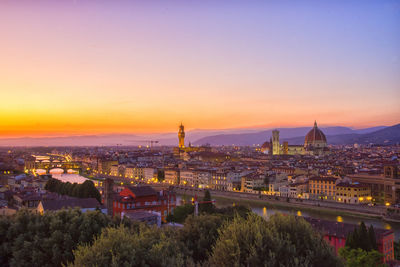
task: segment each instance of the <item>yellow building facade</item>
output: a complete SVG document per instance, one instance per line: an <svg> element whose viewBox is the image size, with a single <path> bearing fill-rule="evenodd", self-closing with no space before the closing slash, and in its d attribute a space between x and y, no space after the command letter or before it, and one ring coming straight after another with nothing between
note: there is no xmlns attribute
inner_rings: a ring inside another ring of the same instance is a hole
<svg viewBox="0 0 400 267"><path fill-rule="evenodd" d="M336 200L336 186L335 184L337 179L333 177L313 177L309 179L309 194L311 199Z"/></svg>
<svg viewBox="0 0 400 267"><path fill-rule="evenodd" d="M339 202L344 203L355 204L370 203L372 199L370 187L367 185L358 183L340 183L336 185L336 201Z"/></svg>

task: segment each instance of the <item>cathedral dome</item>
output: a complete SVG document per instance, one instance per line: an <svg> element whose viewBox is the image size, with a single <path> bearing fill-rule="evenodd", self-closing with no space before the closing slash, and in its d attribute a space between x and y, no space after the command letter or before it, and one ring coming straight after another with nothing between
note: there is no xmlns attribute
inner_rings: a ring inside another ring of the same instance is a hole
<svg viewBox="0 0 400 267"><path fill-rule="evenodd" d="M327 143L327 140L325 134L317 127L317 123L315 121L314 126L310 131L309 131L305 137L305 139L304 146L306 147L310 146L317 147L325 147Z"/></svg>
<svg viewBox="0 0 400 267"><path fill-rule="evenodd" d="M264 142L261 147L261 152L265 153L269 153L269 152L271 148L271 146L270 142L266 141L268 142Z"/></svg>
<svg viewBox="0 0 400 267"><path fill-rule="evenodd" d="M270 143L267 141L263 143L261 147L262 149L265 148L263 149L268 148L269 150L270 146Z"/></svg>

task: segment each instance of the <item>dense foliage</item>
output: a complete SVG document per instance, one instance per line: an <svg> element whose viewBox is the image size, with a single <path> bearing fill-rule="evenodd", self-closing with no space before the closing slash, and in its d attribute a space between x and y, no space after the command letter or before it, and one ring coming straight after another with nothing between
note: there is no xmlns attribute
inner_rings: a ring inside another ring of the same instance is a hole
<svg viewBox="0 0 400 267"><path fill-rule="evenodd" d="M81 198L96 198L101 203L101 196L99 192L92 181L88 180L81 184L67 182L65 183L57 179L50 178L45 185L45 189L49 191L58 193L58 194Z"/></svg>
<svg viewBox="0 0 400 267"><path fill-rule="evenodd" d="M331 248L325 243L320 235L314 232L309 224L299 217L274 215L269 222L255 214L250 214L247 219L237 216L232 220L227 220L223 215L210 215L190 216L186 219L183 228L159 228L144 226L134 230L121 227L117 229L107 228L103 231L102 235L96 239L92 245L82 245L74 252L75 258L74 266L341 266L341 262L336 258Z"/></svg>
<svg viewBox="0 0 400 267"><path fill-rule="evenodd" d="M77 209L75 210L63 210L56 213L48 213L41 215L26 210L22 210L12 217L0 217L0 266L60 266L74 260L72 251L76 248L79 243L89 243L93 241L93 237L101 233L102 228L113 224L110 218L98 211L83 213Z"/></svg>
<svg viewBox="0 0 400 267"><path fill-rule="evenodd" d="M165 219L169 222L172 222L183 223L188 216L194 213L194 206L191 204L183 204L185 205L178 206L175 208L173 214L168 214L167 218Z"/></svg>
<svg viewBox="0 0 400 267"><path fill-rule="evenodd" d="M0 266L61 266L67 264L73 266L269 266L341 266L342 262L335 256L331 247L301 218L291 216L273 215L268 222L245 207L238 206L219 209L213 206L209 209L205 209L198 217L193 215L193 205L188 205L179 208L191 210L178 217L184 222L182 227L166 226L159 228L141 223L134 223L127 220L120 221L114 220L98 211L83 213L78 210L63 210L42 215L31 213L27 211L20 211L14 216L0 218ZM376 254L371 252L362 262L371 262L376 258ZM352 261L352 254L345 252L343 257Z"/></svg>
<svg viewBox="0 0 400 267"><path fill-rule="evenodd" d="M98 238L94 241L93 245L81 245L74 253L75 257L75 261L72 266L162 266L184 266L188 259L185 256L185 248L182 243L178 241L175 237L176 232L172 229L167 228L162 230L155 227L147 227L143 225L137 231L133 231L127 228L122 226L118 228L106 228Z"/></svg>
<svg viewBox="0 0 400 267"><path fill-rule="evenodd" d="M313 231L310 225L302 219L291 216L273 215L268 222L261 217L253 213L248 215L247 219L240 217L236 217L231 223L227 223L220 229L220 233L217 241L214 247L210 261L211 265L216 266L340 266L341 262L336 258L332 249L322 238L320 235Z"/></svg>
<svg viewBox="0 0 400 267"><path fill-rule="evenodd" d="M345 258L346 266L349 267L366 267L375 266L377 267L382 266L386 266L386 265L382 263L382 259L383 255L377 251L376 250L366 251L362 249L358 248L356 249L352 249L346 246L346 247L339 249L339 254L344 260Z"/></svg>
<svg viewBox="0 0 400 267"><path fill-rule="evenodd" d="M226 218L225 216L217 214L211 215L204 215L196 217L190 216L185 220L184 226L179 232L178 238L184 245L187 249L190 257L197 263L202 263L207 260L217 239L219 234L218 230L224 222Z"/></svg>

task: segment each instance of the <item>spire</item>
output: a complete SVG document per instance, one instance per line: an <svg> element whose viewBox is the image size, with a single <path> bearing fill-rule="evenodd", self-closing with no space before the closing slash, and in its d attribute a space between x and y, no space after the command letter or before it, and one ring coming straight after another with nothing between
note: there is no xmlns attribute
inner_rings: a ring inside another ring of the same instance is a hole
<svg viewBox="0 0 400 267"><path fill-rule="evenodd" d="M317 124L316 119L314 123L314 128L317 128Z"/></svg>

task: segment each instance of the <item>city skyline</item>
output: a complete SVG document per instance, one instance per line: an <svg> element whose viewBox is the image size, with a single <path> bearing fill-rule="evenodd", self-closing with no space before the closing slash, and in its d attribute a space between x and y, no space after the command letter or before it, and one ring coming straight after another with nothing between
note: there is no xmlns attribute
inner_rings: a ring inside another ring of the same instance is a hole
<svg viewBox="0 0 400 267"><path fill-rule="evenodd" d="M149 1L145 3L125 1L17 1L1 1L0 6L0 31L2 38L0 45L0 86L2 101L0 108L0 138L128 133L153 133L174 132L181 121L190 129L266 128L311 126L316 119L321 126L343 126L361 128L384 125L389 126L399 124L400 42L400 7L397 1L351 1L320 4L316 1L302 1L295 4L283 1L274 1L249 3L242 1L197 2L189 1Z"/></svg>

